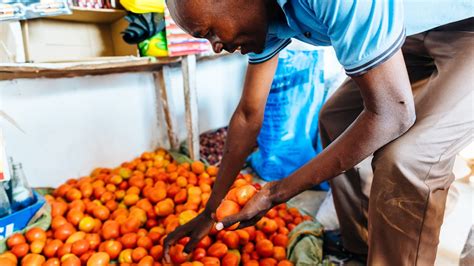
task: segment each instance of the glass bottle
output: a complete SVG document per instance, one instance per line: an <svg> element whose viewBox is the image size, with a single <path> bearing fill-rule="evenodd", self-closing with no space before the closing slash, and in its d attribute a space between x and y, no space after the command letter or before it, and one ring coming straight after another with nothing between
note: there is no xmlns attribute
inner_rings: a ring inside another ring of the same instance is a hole
<svg viewBox="0 0 474 266"><path fill-rule="evenodd" d="M12 168L13 168L12 178L11 183L12 195L11 202L11 206L13 211L17 211L33 204L36 200L35 196L32 190L27 181L26 177L22 168L22 163L15 163Z"/></svg>
<svg viewBox="0 0 474 266"><path fill-rule="evenodd" d="M0 218L8 215L11 213L11 209L10 202L8 198L8 196L3 186L2 182L0 182Z"/></svg>

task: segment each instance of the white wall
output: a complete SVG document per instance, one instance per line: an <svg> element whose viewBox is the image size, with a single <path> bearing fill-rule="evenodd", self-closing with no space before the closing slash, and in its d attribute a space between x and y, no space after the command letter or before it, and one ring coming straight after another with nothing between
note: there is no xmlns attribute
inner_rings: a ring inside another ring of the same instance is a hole
<svg viewBox="0 0 474 266"><path fill-rule="evenodd" d="M0 81L0 109L13 118L26 133L23 133L4 120L0 119L0 126L4 133L8 154L22 163L32 185L36 187L47 186L56 186L68 178L86 175L96 166L113 167L124 161L132 159L142 152L167 144L164 125L162 119L162 113L155 113L157 103L152 75L148 73L102 75L74 78L52 79L23 79L11 81ZM246 61L243 56L228 56L219 59L198 63L197 83L199 103L200 132L226 125L240 96ZM184 120L184 106L180 68L174 68L171 72L171 84L169 91L180 137L184 139L186 135Z"/></svg>

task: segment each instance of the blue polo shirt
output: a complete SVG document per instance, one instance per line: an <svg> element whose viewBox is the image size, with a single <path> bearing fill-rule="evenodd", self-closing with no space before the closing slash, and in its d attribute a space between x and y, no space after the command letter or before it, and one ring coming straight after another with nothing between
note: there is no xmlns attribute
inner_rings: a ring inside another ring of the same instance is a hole
<svg viewBox="0 0 474 266"><path fill-rule="evenodd" d="M469 0L318 0L276 0L282 9L286 20L270 22L264 51L258 54L249 52L249 63L254 64L269 60L291 42L291 37L310 44L322 46L333 46L339 61L344 67L347 74L351 76L361 75L390 58L402 45L406 36L422 32L443 25L468 18L474 16L474 0Z"/></svg>

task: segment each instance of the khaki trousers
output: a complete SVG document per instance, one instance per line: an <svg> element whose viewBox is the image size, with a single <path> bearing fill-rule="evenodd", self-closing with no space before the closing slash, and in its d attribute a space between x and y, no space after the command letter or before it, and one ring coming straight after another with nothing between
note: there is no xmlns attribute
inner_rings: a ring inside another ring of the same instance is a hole
<svg viewBox="0 0 474 266"><path fill-rule="evenodd" d="M351 169L330 181L344 246L349 251L360 254L368 254L368 265L434 265L448 190L453 180L452 172L455 155L464 147L473 140L474 124L474 95L474 32L459 31L430 31L408 37L402 49L412 85L415 103L417 119L413 127L403 135L375 152L372 161L373 180L367 180L359 174L360 168ZM320 114L320 128L323 145L327 146L341 134L357 117L363 109L363 103L358 87L351 79L345 81L325 105ZM372 182L369 196L363 192L363 187L368 182Z"/></svg>

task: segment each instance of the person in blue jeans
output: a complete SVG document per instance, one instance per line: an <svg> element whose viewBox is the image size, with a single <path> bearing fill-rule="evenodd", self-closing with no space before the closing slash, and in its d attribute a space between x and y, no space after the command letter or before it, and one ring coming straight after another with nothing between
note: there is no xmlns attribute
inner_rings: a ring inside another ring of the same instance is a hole
<svg viewBox="0 0 474 266"><path fill-rule="evenodd" d="M289 176L279 181L269 183L237 214L226 218L215 225L219 230L240 221L239 227L252 226L272 207L326 180L330 180L341 230L342 242L346 250L367 258L367 263L373 265L432 265L435 260L447 194L453 179L452 171L455 154L472 139L474 124L472 104L474 79L472 73L474 66L473 4L471 0L441 0L433 1L395 0L167 0L170 14L179 26L195 37L208 39L216 53L238 51L248 55L248 66L242 96L229 124L228 137L221 165L212 194L204 211L193 220L170 233L165 241L165 251L181 237L190 236L184 251L189 253L214 224L213 214L226 194L251 151L261 126L265 105L278 61L278 53L294 38L313 45L332 46L349 77L324 106L320 114L320 133L325 149L309 162ZM374 156L372 162L373 180L367 180L359 175L357 164L370 155ZM370 195L364 194L360 187L372 181Z"/></svg>

